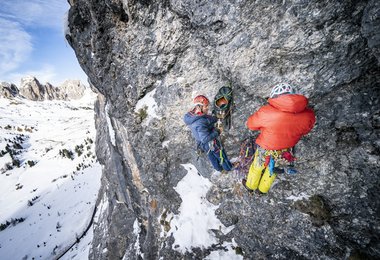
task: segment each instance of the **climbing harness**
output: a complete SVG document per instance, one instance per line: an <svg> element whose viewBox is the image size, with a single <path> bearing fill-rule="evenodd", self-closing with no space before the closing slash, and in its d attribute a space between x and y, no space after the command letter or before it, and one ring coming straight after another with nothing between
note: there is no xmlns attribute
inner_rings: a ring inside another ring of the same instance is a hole
<svg viewBox="0 0 380 260"><path fill-rule="evenodd" d="M292 164L296 159L293 155L290 148L286 148L288 149L276 150L265 150L264 154L265 160L264 166L267 167L269 164L269 168L270 176L271 176L275 173L283 173L285 168L289 166L293 166Z"/></svg>
<svg viewBox="0 0 380 260"><path fill-rule="evenodd" d="M197 157L197 162L202 155L203 157L204 152L201 147L201 145L202 144L198 143L196 148L195 150Z"/></svg>
<svg viewBox="0 0 380 260"><path fill-rule="evenodd" d="M220 140L217 139L219 138L215 138L215 139L211 141L208 143L209 149L207 152L207 154L211 152L213 152L215 154L219 154L219 158L220 160L219 164L222 166L225 160L224 156L223 155L223 149L224 149L222 144Z"/></svg>
<svg viewBox="0 0 380 260"><path fill-rule="evenodd" d="M266 150L258 146L257 147L253 162L250 167L247 177L246 184L247 188L254 190L258 189L263 193L267 193L269 190L277 175L277 174L285 172L288 167L295 159L291 153L291 149L273 150ZM282 156L285 155L286 159Z"/></svg>

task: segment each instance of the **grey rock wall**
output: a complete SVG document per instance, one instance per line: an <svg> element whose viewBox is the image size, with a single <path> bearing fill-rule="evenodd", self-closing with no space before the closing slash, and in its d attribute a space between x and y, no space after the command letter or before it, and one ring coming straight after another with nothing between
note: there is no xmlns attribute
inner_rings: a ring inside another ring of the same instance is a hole
<svg viewBox="0 0 380 260"><path fill-rule="evenodd" d="M177 214L182 200L174 188L187 172L180 164L193 163L202 175L210 179L214 185L206 198L219 207L216 213L225 226L236 225L230 233L218 236L220 243L235 240L245 259L367 259L380 257L379 228L379 197L380 126L379 13L380 5L378 1L255 1L233 0L204 1L186 0L166 1L76 0L70 1L69 21L70 35L66 35L91 83L100 93L96 114L97 138L97 155L104 166L103 187L99 195L100 212L94 227L95 235L90 255L92 259L133 259L142 257L146 259L203 259L218 247L194 248L183 255L172 248L173 237L161 237L162 221L168 213ZM233 115L233 129L224 135L226 149L230 157L237 157L240 142L249 134L245 127L247 117L265 103L272 86L282 80L298 86L299 92L307 96L317 115L317 123L312 132L297 144L298 172L297 176L279 176L279 180L267 196L248 195L231 175L215 177L206 158L197 159L192 139L182 120L194 95L202 93L212 98L221 85L232 84L237 105ZM150 111L147 116L136 108L138 101L152 94L157 103L156 116ZM140 231L136 234L131 226L137 222ZM305 199L296 201L288 198L303 195Z"/></svg>

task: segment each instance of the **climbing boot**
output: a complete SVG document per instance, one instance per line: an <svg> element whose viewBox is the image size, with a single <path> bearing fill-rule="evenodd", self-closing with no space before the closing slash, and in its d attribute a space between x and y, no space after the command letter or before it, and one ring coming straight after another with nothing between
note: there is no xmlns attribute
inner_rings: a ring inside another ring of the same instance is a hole
<svg viewBox="0 0 380 260"><path fill-rule="evenodd" d="M246 186L246 179L242 179L242 184L247 191L251 194L255 191L250 189Z"/></svg>

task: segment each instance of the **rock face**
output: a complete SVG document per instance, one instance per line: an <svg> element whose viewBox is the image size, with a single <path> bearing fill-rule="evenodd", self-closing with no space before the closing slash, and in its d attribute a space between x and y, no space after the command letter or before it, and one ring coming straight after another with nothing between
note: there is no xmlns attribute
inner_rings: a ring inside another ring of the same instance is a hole
<svg viewBox="0 0 380 260"><path fill-rule="evenodd" d="M11 98L12 98L18 95L19 91L15 84L4 82L0 82L0 97Z"/></svg>
<svg viewBox="0 0 380 260"><path fill-rule="evenodd" d="M61 100L78 99L83 97L86 87L78 80L66 80L60 87L55 87L49 83L47 83L44 85L39 82L35 77L29 76L21 79L20 90L20 94L26 98L34 101L53 100Z"/></svg>
<svg viewBox="0 0 380 260"><path fill-rule="evenodd" d="M29 76L21 79L20 90L20 94L26 98L35 101L39 100L40 101L45 99L45 93L47 92L51 94L51 85L47 85L49 86L47 88L41 84L40 83L37 79L31 76Z"/></svg>
<svg viewBox="0 0 380 260"><path fill-rule="evenodd" d="M258 1L236 0L205 1L187 0L166 1L78 0L70 2L69 21L70 33L67 37L91 83L100 93L96 113L98 156L104 165L103 186L99 196L99 212L94 228L95 234L90 255L91 259L133 259L141 257L148 259L202 259L214 251L223 248L223 242L235 240L237 250L247 259L344 259L355 257L359 259L380 258L379 184L380 160L380 72L379 68L380 22L380 1ZM225 134L225 146L230 157L237 157L240 142L248 135L245 125L247 117L265 103L272 85L285 81L299 87L299 92L307 96L317 115L317 123L312 132L297 145L298 172L296 176L279 176L279 181L266 196L247 195L232 175L215 177L206 158L197 159L192 138L182 120L194 95L202 93L212 98L220 86L231 84L234 90L236 108L233 114L233 129ZM213 184L207 195L208 200L219 207L216 213L224 226L234 226L230 233L216 235L220 243L211 247L190 248L185 254L176 250L173 237L162 235L163 225L170 225L170 221L164 222L168 214L178 214L182 200L174 188L187 172L181 164L193 163L202 175L210 179ZM138 101L152 95L157 104L155 109L137 113ZM139 228L139 233L133 228L134 222Z"/></svg>
<svg viewBox="0 0 380 260"><path fill-rule="evenodd" d="M75 99L79 99L82 97L83 97L86 87L82 84L81 84L80 80L66 80L64 83L59 86L59 90L62 94L60 95L63 95L63 99L71 99L69 100Z"/></svg>

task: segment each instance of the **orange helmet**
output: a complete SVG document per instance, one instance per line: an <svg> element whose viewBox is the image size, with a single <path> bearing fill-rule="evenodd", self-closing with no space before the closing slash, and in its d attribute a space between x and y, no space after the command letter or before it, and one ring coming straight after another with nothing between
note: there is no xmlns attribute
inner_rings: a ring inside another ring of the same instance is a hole
<svg viewBox="0 0 380 260"><path fill-rule="evenodd" d="M210 102L209 102L208 98L203 95L200 95L196 96L193 100L194 105L199 105L203 106L205 105L209 105Z"/></svg>

